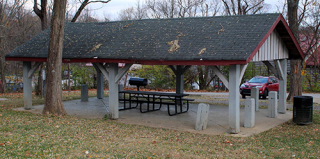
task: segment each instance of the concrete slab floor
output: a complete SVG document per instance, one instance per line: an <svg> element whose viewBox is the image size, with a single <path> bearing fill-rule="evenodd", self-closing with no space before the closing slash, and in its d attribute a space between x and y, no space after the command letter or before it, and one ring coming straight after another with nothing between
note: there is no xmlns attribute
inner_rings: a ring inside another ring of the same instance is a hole
<svg viewBox="0 0 320 159"><path fill-rule="evenodd" d="M206 130L195 130L195 126L198 104L190 104L189 112L173 116L169 116L167 112L167 106L163 106L159 111L144 113L140 113L139 107L135 109L119 111L119 118L116 122L128 124L140 125L157 128L171 129L176 130L202 134L215 135L227 135L239 137L245 137L263 132L292 119L292 111L289 111L285 114L279 114L277 118L267 118L268 113L267 109L260 109L256 114L255 127L251 128L244 128L244 108L240 108L240 126L241 126L239 134L232 134L226 133L229 127L228 116L228 106L214 105L210 105L208 125ZM89 102L81 102L80 100L76 100L63 102L65 109L69 115L81 118L100 119L104 118L106 114L108 114L107 108L108 102L108 96L103 100L95 98L89 98ZM33 109L29 110L24 110L24 108L18 108L15 110L26 111L34 113L42 113L43 105L33 106Z"/></svg>

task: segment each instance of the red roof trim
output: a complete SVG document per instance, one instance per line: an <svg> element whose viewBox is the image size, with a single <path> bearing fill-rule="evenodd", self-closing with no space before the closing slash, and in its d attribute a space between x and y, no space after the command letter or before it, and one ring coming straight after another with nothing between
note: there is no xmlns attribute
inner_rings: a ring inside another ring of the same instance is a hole
<svg viewBox="0 0 320 159"><path fill-rule="evenodd" d="M239 64L244 64L248 63L244 60L218 60L214 61L202 60L190 60L180 61L174 60L176 61L169 60L171 61L159 60L136 60L116 59L85 59L81 58L83 59L63 59L62 62L65 63L130 63L148 65L208 65L225 66ZM45 62L48 60L45 58L28 58L20 57L22 58L16 57L6 57L6 61L20 61L41 62Z"/></svg>
<svg viewBox="0 0 320 159"><path fill-rule="evenodd" d="M271 27L270 29L264 37L260 42L258 45L251 54L246 61L247 61L248 64L253 58L264 43L268 38L270 35L274 30L279 23L281 21L285 27L285 28L288 32L291 38L299 52L302 58L303 59L304 59L304 55L302 50L296 39L293 34L291 30L287 24L285 20L282 15L283 14L280 14L276 21L274 23Z"/></svg>

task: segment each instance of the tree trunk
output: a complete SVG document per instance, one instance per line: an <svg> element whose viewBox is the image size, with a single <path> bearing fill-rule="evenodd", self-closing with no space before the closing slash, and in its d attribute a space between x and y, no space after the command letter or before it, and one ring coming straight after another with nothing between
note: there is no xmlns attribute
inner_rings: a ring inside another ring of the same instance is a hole
<svg viewBox="0 0 320 159"><path fill-rule="evenodd" d="M66 0L55 0L54 3L52 19L51 24L51 29L49 46L47 62L46 85L45 105L43 110L43 114L67 115L62 102L62 86L61 79L62 57L63 42L64 30L65 21L66 5Z"/></svg>
<svg viewBox="0 0 320 159"><path fill-rule="evenodd" d="M298 96L302 95L301 73L301 65L302 61L300 60L291 60L290 63L290 69L291 67L290 76L290 87L289 94L287 98L287 100L292 100L294 96ZM298 14L298 10L299 0L287 0L288 6L288 18L289 26L298 41L299 41L299 29Z"/></svg>
<svg viewBox="0 0 320 159"><path fill-rule="evenodd" d="M43 32L46 28L47 29L48 22L47 11L47 0L41 0L41 9L39 9L37 4L37 0L34 0L34 11L39 18L40 18L41 24L41 29ZM41 93L41 86L40 82L41 84L42 74L41 72L42 68L42 64L41 66L38 73L39 73L38 80L38 84L36 88L35 95L39 96Z"/></svg>

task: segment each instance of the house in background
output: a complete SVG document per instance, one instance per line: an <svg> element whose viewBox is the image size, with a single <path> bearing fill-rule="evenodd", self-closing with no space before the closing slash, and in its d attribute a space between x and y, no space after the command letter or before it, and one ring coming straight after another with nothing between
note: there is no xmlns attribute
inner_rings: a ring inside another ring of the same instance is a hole
<svg viewBox="0 0 320 159"><path fill-rule="evenodd" d="M315 38L314 34L310 34L309 36L304 35L300 35L300 39L301 43L300 42L301 48L306 56L304 60L302 75L303 75L307 85L309 85L306 87L310 89L310 86L317 85L320 81L320 33L317 38L316 36ZM311 48L309 47L312 46Z"/></svg>

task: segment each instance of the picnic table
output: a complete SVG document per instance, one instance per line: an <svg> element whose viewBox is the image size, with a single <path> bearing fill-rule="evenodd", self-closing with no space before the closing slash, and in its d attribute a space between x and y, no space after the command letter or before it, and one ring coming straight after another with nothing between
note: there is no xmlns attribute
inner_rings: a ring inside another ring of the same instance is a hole
<svg viewBox="0 0 320 159"><path fill-rule="evenodd" d="M136 108L140 103L140 112L143 113L149 112L156 111L161 109L162 105L167 105L168 109L168 114L171 116L187 112L189 108L189 101L194 101L194 99L183 98L189 95L190 94L184 94L170 93L160 92L138 91L133 91L128 90L124 91L119 91L120 94L122 94L120 98L119 97L119 101L123 101L124 105L124 107L118 110L124 110ZM186 101L186 108L183 108L183 102ZM146 103L146 107L145 110L142 106L143 103ZM173 111L171 111L170 107L174 107ZM126 104L128 103L129 105Z"/></svg>

